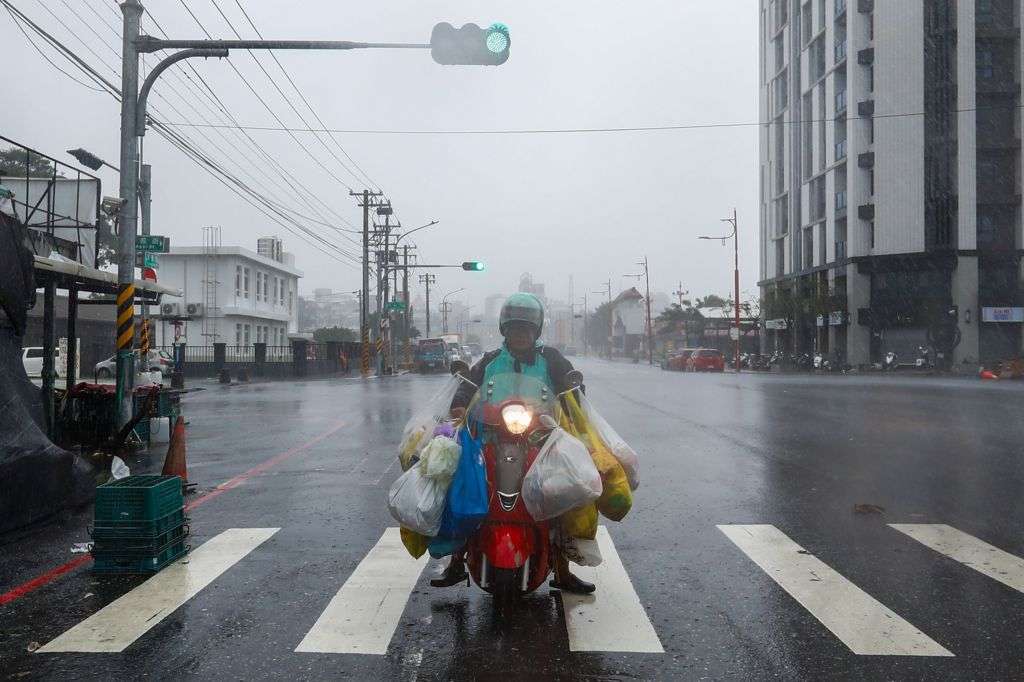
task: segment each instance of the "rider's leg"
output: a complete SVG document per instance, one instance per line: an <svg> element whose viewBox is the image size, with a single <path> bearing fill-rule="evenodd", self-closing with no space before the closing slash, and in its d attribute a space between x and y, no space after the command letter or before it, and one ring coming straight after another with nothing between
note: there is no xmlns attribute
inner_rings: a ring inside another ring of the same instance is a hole
<svg viewBox="0 0 1024 682"><path fill-rule="evenodd" d="M468 576L465 569L465 548L460 548L452 553L449 564L439 578L430 580L431 587L447 587L455 585L467 580Z"/></svg>
<svg viewBox="0 0 1024 682"><path fill-rule="evenodd" d="M555 579L549 583L550 587L577 594L588 594L592 593L597 589L593 583L585 582L570 572L568 559L560 549L556 547L553 554Z"/></svg>

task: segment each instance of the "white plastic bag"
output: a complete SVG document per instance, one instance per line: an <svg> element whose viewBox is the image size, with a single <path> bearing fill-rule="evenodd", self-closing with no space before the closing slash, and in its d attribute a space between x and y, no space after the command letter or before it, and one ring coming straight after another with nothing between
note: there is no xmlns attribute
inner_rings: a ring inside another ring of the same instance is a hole
<svg viewBox="0 0 1024 682"><path fill-rule="evenodd" d="M389 509L394 519L402 526L425 536L432 537L436 535L440 528L448 487L451 481L427 478L423 475L419 464L416 464L396 480L390 488L388 499Z"/></svg>
<svg viewBox="0 0 1024 682"><path fill-rule="evenodd" d="M418 457L423 448L430 442L435 427L449 417L451 403L462 381L458 376L449 376L435 395L418 406L412 418L407 423L403 431L402 439L399 449L399 457L403 470L408 470L413 463L414 457Z"/></svg>
<svg viewBox="0 0 1024 682"><path fill-rule="evenodd" d="M420 467L424 476L431 479L450 480L456 471L461 454L461 448L458 442L444 436L433 437L420 454Z"/></svg>
<svg viewBox="0 0 1024 682"><path fill-rule="evenodd" d="M635 491L639 486L639 459L637 454L597 411L585 395L578 395L580 405L588 420L611 453L621 465L629 481L630 489Z"/></svg>
<svg viewBox="0 0 1024 682"><path fill-rule="evenodd" d="M523 501L534 520L541 521L554 518L572 509L589 503L600 497L602 490L601 478L585 445L563 429L559 428L552 432L524 478L522 489Z"/></svg>
<svg viewBox="0 0 1024 682"><path fill-rule="evenodd" d="M570 561L579 565L593 567L600 565L603 560L597 541L592 539L579 538L575 537L567 537L563 539L562 548L564 555Z"/></svg>

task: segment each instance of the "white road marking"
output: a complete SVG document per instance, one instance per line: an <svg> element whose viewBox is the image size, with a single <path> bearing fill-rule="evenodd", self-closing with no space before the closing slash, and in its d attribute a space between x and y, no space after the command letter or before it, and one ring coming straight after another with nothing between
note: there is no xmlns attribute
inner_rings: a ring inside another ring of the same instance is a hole
<svg viewBox="0 0 1024 682"><path fill-rule="evenodd" d="M570 651L588 651L664 653L662 645L637 595L606 528L602 526L598 528L597 541L604 561L597 567L573 567L573 571L582 579L596 583L597 591L591 595L576 595L565 592L561 594Z"/></svg>
<svg viewBox="0 0 1024 682"><path fill-rule="evenodd" d="M297 652L326 653L386 654L390 642L402 616L407 602L428 560L429 554L417 560L412 559L403 546L398 527L387 528L378 542L363 559L330 602L296 649Z"/></svg>
<svg viewBox="0 0 1024 682"><path fill-rule="evenodd" d="M950 652L818 559L804 550L778 529L770 525L718 525L719 529L778 584L857 655L954 656Z"/></svg>
<svg viewBox="0 0 1024 682"><path fill-rule="evenodd" d="M185 556L185 561L173 563L135 588L39 649L36 653L69 652L121 652L243 558L277 532L279 528L260 528L236 529L225 530Z"/></svg>
<svg viewBox="0 0 1024 682"><path fill-rule="evenodd" d="M893 528L905 534L924 545L1020 592L1024 592L1024 559L1008 553L957 529L943 524L888 524Z"/></svg>

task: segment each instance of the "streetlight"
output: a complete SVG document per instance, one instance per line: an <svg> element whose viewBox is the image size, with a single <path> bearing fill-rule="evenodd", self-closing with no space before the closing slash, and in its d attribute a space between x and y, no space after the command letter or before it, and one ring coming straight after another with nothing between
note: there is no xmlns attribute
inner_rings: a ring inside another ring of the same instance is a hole
<svg viewBox="0 0 1024 682"><path fill-rule="evenodd" d="M405 347L406 363L411 365L412 361L411 340L410 341L411 316L409 294L409 245L403 247L403 294L405 306L402 317L405 337ZM435 218L426 224L398 235L395 241L395 249L397 254L398 246L399 242L404 238L415 232L428 228L439 223Z"/></svg>
<svg viewBox="0 0 1024 682"><path fill-rule="evenodd" d="M730 223L733 227L733 231L731 235L722 237L700 236L699 239L708 240L721 240L723 243L730 238L734 240L734 286L735 290L734 299L734 317L735 341L734 360L736 373L740 373L740 290L738 260L738 223L736 210L734 209L732 218L721 219L721 222L725 222Z"/></svg>
<svg viewBox="0 0 1024 682"><path fill-rule="evenodd" d="M120 169L101 159L85 149L79 148L66 151L83 165L93 170L98 170L104 165L119 173Z"/></svg>
<svg viewBox="0 0 1024 682"><path fill-rule="evenodd" d="M442 311L442 322L443 334L448 334L448 314L447 301L448 297L460 292L465 291L465 286L447 293L442 298L441 313Z"/></svg>

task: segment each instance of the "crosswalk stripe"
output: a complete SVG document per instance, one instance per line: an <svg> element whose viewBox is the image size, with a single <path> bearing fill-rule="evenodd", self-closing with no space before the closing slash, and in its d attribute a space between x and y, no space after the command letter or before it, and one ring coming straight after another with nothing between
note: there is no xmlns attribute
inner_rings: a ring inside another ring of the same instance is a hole
<svg viewBox="0 0 1024 682"><path fill-rule="evenodd" d="M857 655L954 656L950 652L801 547L772 525L718 525L719 529L778 584Z"/></svg>
<svg viewBox="0 0 1024 682"><path fill-rule="evenodd" d="M889 524L892 528L905 534L928 547L1020 592L1024 592L1024 559L1019 558L957 529L944 524Z"/></svg>
<svg viewBox="0 0 1024 682"><path fill-rule="evenodd" d="M417 561L409 557L401 541L399 529L394 527L386 529L379 541L363 559L331 600L312 628L296 648L296 652L325 653L386 654L390 642L401 618L408 600L428 560L426 554Z"/></svg>
<svg viewBox="0 0 1024 682"><path fill-rule="evenodd" d="M576 595L565 592L561 594L570 651L587 651L664 653L661 642L643 607L606 528L602 526L598 528L597 540L603 559L598 568L574 567L574 572L582 579L594 582L598 588L593 595Z"/></svg>
<svg viewBox="0 0 1024 682"><path fill-rule="evenodd" d="M278 531L278 528L233 528L225 531L209 540L186 556L185 560L172 564L88 618L39 649L37 653L68 652L121 652Z"/></svg>

